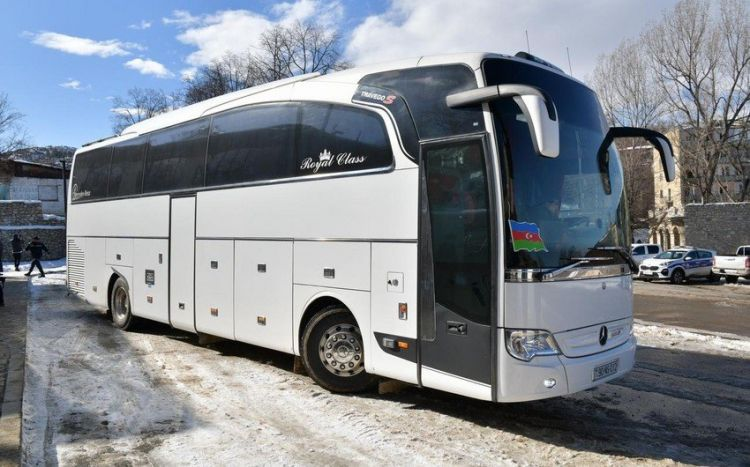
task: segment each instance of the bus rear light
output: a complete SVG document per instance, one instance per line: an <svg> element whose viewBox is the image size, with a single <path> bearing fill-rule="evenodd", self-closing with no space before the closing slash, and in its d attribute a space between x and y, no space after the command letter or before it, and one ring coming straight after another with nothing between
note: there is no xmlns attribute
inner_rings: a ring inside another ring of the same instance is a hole
<svg viewBox="0 0 750 467"><path fill-rule="evenodd" d="M554 337L547 331L533 330L509 330L505 330L506 348L510 355L515 358L526 362L530 361L536 356L543 356L558 355L560 352Z"/></svg>

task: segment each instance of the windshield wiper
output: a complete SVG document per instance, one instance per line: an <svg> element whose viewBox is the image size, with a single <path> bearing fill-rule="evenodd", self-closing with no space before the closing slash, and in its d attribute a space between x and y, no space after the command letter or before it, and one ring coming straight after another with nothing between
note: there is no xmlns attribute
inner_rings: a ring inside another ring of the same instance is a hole
<svg viewBox="0 0 750 467"><path fill-rule="evenodd" d="M589 251L613 251L620 255L620 257L626 261L630 268L632 273L637 273L638 269L637 265L630 254L629 250L623 247L617 246L600 246L589 249Z"/></svg>
<svg viewBox="0 0 750 467"><path fill-rule="evenodd" d="M613 258L607 257L573 257L568 259L576 262L570 264L547 272L542 275L542 280L545 281L551 280L569 270L577 267L581 265L586 264L597 261L609 261Z"/></svg>

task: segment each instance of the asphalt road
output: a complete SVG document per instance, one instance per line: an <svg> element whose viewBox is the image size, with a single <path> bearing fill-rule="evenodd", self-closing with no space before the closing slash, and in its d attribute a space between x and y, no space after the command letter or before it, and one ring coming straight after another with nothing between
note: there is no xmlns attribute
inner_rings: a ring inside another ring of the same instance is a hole
<svg viewBox="0 0 750 467"><path fill-rule="evenodd" d="M750 337L750 282L745 281L737 285L727 285L722 282L714 283L698 282L681 285L636 281L634 291L634 315L636 319L670 325Z"/></svg>

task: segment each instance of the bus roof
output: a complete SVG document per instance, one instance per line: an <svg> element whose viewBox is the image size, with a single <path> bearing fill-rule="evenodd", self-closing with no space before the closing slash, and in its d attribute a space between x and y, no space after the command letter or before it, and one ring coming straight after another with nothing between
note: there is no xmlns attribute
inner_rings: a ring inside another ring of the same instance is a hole
<svg viewBox="0 0 750 467"><path fill-rule="evenodd" d="M219 96L152 117L127 127L118 135L93 142L85 145L85 150L129 139L147 133L199 118L210 113L218 107L226 110L233 107L232 102L236 101L238 107L248 103L247 97L254 96L262 101L262 94L270 96L280 90L306 82L338 84L347 89L352 89L365 75L385 71L427 66L454 64L464 64L475 70L480 69L483 60L490 58L500 58L520 61L538 66L543 66L536 62L523 58L493 53L478 52L470 53L450 54L418 57L352 68L324 75L313 73L291 77ZM547 70L564 75L564 73L555 68L545 67Z"/></svg>

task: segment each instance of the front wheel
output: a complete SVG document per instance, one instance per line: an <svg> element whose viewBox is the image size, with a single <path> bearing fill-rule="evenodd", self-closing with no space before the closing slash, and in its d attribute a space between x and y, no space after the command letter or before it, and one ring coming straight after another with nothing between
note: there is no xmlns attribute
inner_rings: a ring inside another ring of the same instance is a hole
<svg viewBox="0 0 750 467"><path fill-rule="evenodd" d="M671 277L671 282L674 284L682 284L685 279L685 274L683 270L681 269L676 269L673 273Z"/></svg>
<svg viewBox="0 0 750 467"><path fill-rule="evenodd" d="M135 322L135 317L132 315L127 282L121 277L114 282L110 298L110 308L114 325L119 328L124 330L128 330L132 328Z"/></svg>
<svg viewBox="0 0 750 467"><path fill-rule="evenodd" d="M362 336L354 318L348 310L338 305L334 305L324 309L313 317L306 327L302 340L302 359L306 370L316 383L332 392L347 393L364 391L373 386L376 381L375 377L366 373L364 367L364 352Z"/></svg>

